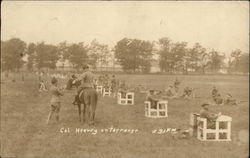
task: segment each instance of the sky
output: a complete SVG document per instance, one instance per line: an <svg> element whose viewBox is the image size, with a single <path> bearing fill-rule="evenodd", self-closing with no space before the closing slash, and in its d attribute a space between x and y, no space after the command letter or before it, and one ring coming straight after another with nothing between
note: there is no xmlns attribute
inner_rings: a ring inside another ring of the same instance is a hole
<svg viewBox="0 0 250 158"><path fill-rule="evenodd" d="M194 43L198 42L207 49L214 49L229 55L234 49L240 49L244 52L249 53L249 3L246 1L205 1L201 2L195 1L187 1L183 2L177 1L117 1L40 1L3 1L1 11L1 40L7 40L14 37L17 37L28 43L45 41L45 43L56 44L66 40L68 43L83 42L88 43L94 39L102 43L108 44L112 47L120 40L125 37L130 38L135 38L143 40L157 41L160 37L168 37L174 42L188 42L188 46L192 47Z"/></svg>

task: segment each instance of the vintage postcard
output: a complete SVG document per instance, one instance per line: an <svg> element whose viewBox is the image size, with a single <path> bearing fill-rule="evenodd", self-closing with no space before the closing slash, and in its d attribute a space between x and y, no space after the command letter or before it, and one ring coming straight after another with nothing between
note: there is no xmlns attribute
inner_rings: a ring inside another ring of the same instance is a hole
<svg viewBox="0 0 250 158"><path fill-rule="evenodd" d="M249 152L249 1L110 1L2 1L1 6L1 135L0 157L5 158L119 158L248 158Z"/></svg>

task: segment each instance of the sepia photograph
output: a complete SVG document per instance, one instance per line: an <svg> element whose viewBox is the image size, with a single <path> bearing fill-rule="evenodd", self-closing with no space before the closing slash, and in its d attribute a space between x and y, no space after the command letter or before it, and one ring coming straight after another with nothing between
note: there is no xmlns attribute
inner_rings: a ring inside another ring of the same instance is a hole
<svg viewBox="0 0 250 158"><path fill-rule="evenodd" d="M0 129L0 158L167 158L249 158L249 1L31 1L11 1L3 0L1 4L1 32Z"/></svg>

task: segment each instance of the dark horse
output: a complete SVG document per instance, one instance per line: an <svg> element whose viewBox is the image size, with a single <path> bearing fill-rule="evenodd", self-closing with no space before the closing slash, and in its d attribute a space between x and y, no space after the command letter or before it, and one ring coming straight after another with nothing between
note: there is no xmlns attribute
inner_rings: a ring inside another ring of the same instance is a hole
<svg viewBox="0 0 250 158"><path fill-rule="evenodd" d="M79 101L81 102L78 102L79 120L85 122L85 115L87 111L87 116L89 125L94 125L95 112L97 104L98 99L98 95L95 89L93 88L85 88L79 95ZM82 105L84 106L81 106Z"/></svg>

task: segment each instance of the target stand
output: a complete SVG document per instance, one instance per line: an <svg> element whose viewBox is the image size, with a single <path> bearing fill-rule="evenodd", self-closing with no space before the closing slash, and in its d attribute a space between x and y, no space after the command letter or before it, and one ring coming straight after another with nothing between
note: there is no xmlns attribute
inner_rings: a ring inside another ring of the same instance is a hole
<svg viewBox="0 0 250 158"><path fill-rule="evenodd" d="M208 123L206 118L197 117L198 124L197 127L197 138L202 141L231 141L231 126L232 118L228 116L224 115L222 115L217 118L217 120L213 123L215 123L215 127L213 128L208 128ZM223 126L223 124L225 125L227 126Z"/></svg>
<svg viewBox="0 0 250 158"><path fill-rule="evenodd" d="M158 101L156 107L157 108L153 108L151 105L151 103L152 102L148 101L143 102L145 103L145 116L151 118L164 118L168 117L168 109L167 111L168 107L167 109L168 105L168 101Z"/></svg>
<svg viewBox="0 0 250 158"><path fill-rule="evenodd" d="M103 90L103 86L99 85L97 85L96 88L97 93L101 93L102 95Z"/></svg>
<svg viewBox="0 0 250 158"><path fill-rule="evenodd" d="M103 88L103 97L107 96L111 96L111 88Z"/></svg>
<svg viewBox="0 0 250 158"><path fill-rule="evenodd" d="M121 105L134 105L134 92L127 92L124 98L120 92L117 93L118 102L117 103Z"/></svg>

